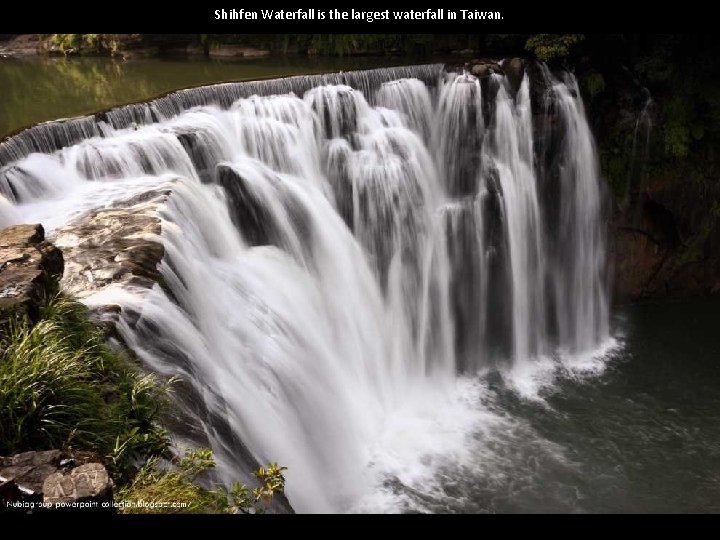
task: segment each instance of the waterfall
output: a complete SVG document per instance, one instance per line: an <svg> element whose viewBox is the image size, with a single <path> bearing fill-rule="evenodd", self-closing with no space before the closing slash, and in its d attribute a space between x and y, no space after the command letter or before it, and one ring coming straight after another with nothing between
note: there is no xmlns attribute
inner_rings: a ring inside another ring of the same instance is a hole
<svg viewBox="0 0 720 540"><path fill-rule="evenodd" d="M554 160L559 192L554 269L552 273L560 347L575 355L588 351L609 336L609 316L605 227L603 220L603 199L599 177L599 165L593 137L588 124L576 79L571 74L566 74L567 82L558 81L545 67L545 73L549 86L545 99L545 110L554 110L560 124L558 148Z"/></svg>
<svg viewBox="0 0 720 540"><path fill-rule="evenodd" d="M542 67L543 102L532 98L533 72L529 69L516 90L502 74L484 80L431 65L228 84L179 91L146 104L127 106L88 117L39 125L0 143L0 217L3 223L42 222L49 231L81 217L88 210L111 207L119 200L162 188L171 194L154 212L161 223L162 282L148 291L128 284L83 298L90 305L117 304L123 307L117 327L121 338L149 369L184 381L178 399L185 419L175 432L178 441L209 444L216 453L220 481L244 480L255 465L272 459L288 467L287 495L294 509L305 512L348 510L388 476L383 467L436 448L431 435L456 424L447 416L458 383L494 370L523 369L548 358L560 364L577 355L593 353L609 335L603 198L594 144L574 77L558 78Z"/></svg>

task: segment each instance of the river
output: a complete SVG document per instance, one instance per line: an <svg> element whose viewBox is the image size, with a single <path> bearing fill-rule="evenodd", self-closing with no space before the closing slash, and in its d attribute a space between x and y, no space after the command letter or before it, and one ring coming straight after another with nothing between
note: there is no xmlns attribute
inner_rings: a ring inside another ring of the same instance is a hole
<svg viewBox="0 0 720 540"><path fill-rule="evenodd" d="M241 61L224 61L164 59L142 59L126 61L103 58L74 58L54 57L26 58L0 58L0 137L34 123L87 114L114 106L151 99L169 91L205 84L279 77L301 74L378 67L406 62L395 58L355 58L351 59L298 57L286 59L265 58Z"/></svg>

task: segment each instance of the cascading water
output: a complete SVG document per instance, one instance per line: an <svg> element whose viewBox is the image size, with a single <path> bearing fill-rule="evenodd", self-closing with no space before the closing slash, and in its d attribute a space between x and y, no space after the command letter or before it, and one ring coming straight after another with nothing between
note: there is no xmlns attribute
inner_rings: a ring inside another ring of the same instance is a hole
<svg viewBox="0 0 720 540"><path fill-rule="evenodd" d="M36 127L0 144L0 182L2 223L42 222L50 231L90 209L112 205L112 201L160 188L172 193L159 211L165 255L159 269L165 286L142 292L129 286L85 298L88 304L118 303L124 308L117 327L127 346L152 370L184 380L181 401L191 427L177 437L210 443L218 458L221 480L243 479L256 463L274 460L288 467L287 497L297 511L344 511L368 507L361 501L391 477L406 485L413 483L413 467L434 463L427 455L454 455L488 418L468 411L480 405L458 398L458 391L486 371L525 368L545 359L593 352L609 335L601 190L594 145L573 76L562 82L545 70L546 103L532 103L528 73L517 89L501 74L482 82L469 74L446 73L436 65L219 86L178 92L147 105L130 106L83 119ZM538 127L533 108L542 111L550 128ZM545 189L555 189L552 204L545 203Z"/></svg>

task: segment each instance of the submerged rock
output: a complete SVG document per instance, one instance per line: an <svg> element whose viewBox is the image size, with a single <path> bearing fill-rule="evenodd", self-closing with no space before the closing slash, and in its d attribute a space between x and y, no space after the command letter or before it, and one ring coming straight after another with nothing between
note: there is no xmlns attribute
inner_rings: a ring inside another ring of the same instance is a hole
<svg viewBox="0 0 720 540"><path fill-rule="evenodd" d="M18 320L27 315L31 320L37 320L40 305L45 296L51 294L64 270L63 254L56 246L46 241L43 227L39 224L32 225L16 225L0 230L0 322Z"/></svg>

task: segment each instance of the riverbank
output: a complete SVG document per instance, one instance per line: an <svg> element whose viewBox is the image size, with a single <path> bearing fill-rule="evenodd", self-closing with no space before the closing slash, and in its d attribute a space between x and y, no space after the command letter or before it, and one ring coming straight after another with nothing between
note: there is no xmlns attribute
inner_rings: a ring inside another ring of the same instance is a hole
<svg viewBox="0 0 720 540"><path fill-rule="evenodd" d="M164 57L222 59L248 59L270 57L304 57L327 56L361 57L365 56L384 57L404 57L415 55L470 55L479 50L487 48L483 36L462 34L451 35L409 34L394 35L386 34L324 34L320 35L304 34L271 35L257 34L91 34L25 34L0 36L0 55L23 57L36 56L103 56L127 60L131 59Z"/></svg>

